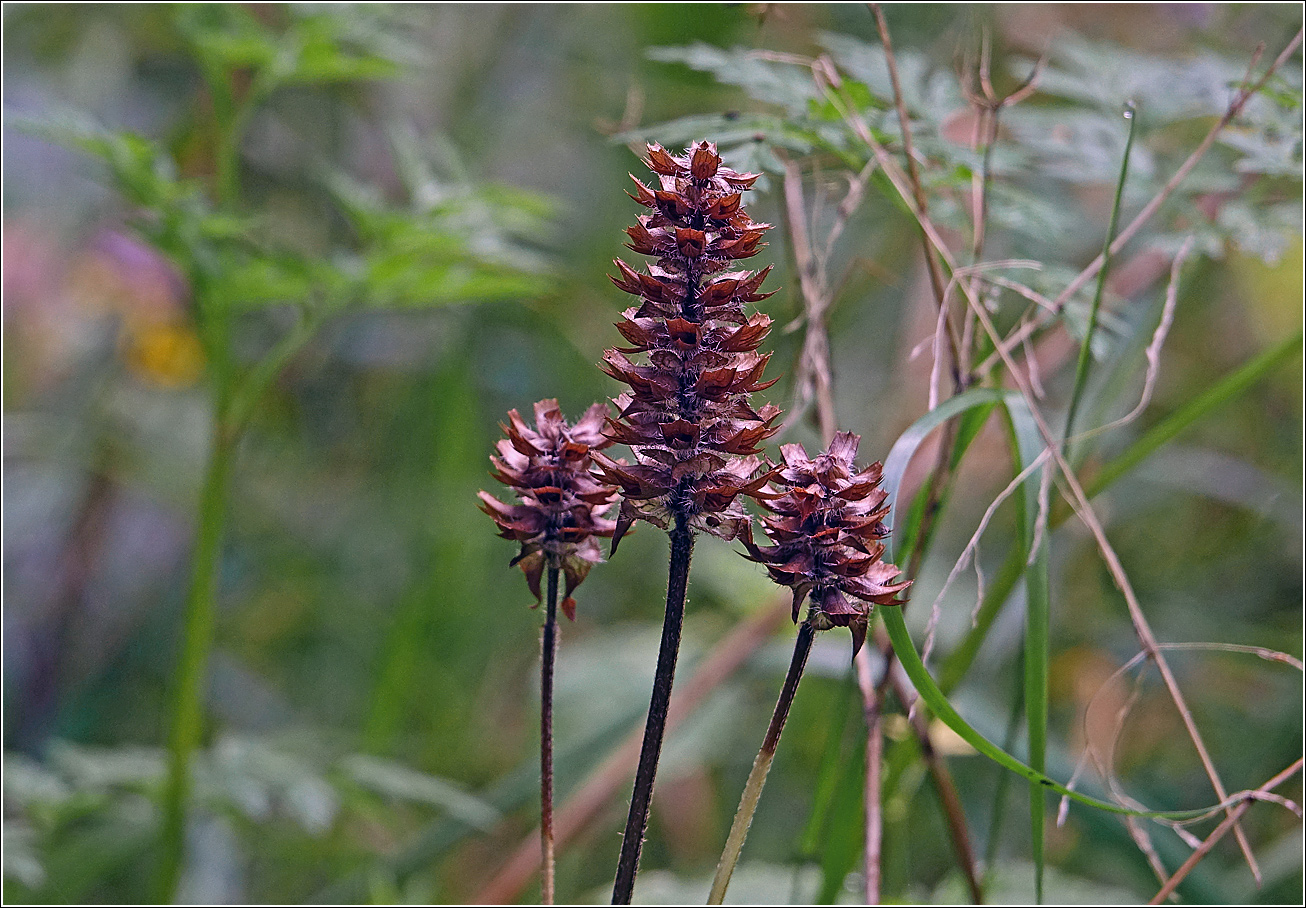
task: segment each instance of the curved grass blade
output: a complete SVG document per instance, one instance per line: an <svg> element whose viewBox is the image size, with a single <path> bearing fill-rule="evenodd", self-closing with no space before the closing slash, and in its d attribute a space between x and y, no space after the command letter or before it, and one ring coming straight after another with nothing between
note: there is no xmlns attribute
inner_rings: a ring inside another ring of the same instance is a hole
<svg viewBox="0 0 1306 908"><path fill-rule="evenodd" d="M920 658L900 608L881 608L876 611L881 615L900 663L927 707L964 740L979 752L1030 781L1081 803L1116 814L1170 820L1187 820L1205 816L1216 810L1223 810L1240 800L1237 796L1206 808L1183 811L1138 811L1092 797L1070 789L1038 770L1023 763L984 737L963 719L936 684ZM1018 392L1010 389L972 389L956 396L918 419L898 439L885 462L884 481L891 517L897 508L903 475L912 456L928 434L948 419L974 407L996 402L1004 403L1010 413L1025 406Z"/></svg>
<svg viewBox="0 0 1306 908"><path fill-rule="evenodd" d="M1149 811L1127 808L1073 790L1018 760L991 742L966 722L956 711L937 686L922 662L913 642L900 609L882 608L881 613L898 659L921 698L934 714L980 753L1021 776L1049 790L1091 807L1119 815L1175 821L1184 821L1203 818L1239 803L1243 797L1240 792L1219 803L1196 809L1177 811Z"/></svg>
<svg viewBox="0 0 1306 908"><path fill-rule="evenodd" d="M902 563L905 546L893 528L898 512L897 505L898 491L907 467L915 451L929 434L948 420L977 407L1000 403L1016 392L990 388L971 389L949 399L918 419L897 439L884 463L884 489L889 490L891 509L884 522L889 531L890 561Z"/></svg>

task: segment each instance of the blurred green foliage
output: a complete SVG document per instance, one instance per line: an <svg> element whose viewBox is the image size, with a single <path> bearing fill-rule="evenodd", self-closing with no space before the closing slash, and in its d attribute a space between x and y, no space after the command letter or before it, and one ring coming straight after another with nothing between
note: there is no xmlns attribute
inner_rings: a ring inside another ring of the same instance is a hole
<svg viewBox="0 0 1306 908"><path fill-rule="evenodd" d="M594 364L614 342L617 302L603 275L636 211L620 191L641 167L622 142L717 140L731 165L767 175L751 210L784 228L783 162L801 165L814 235L827 231L848 181L868 157L843 115L855 110L891 151L901 138L873 22L862 6L6 6L4 13L5 900L69 902L143 900L156 856L168 707L220 361L254 384L233 476L181 897L188 901L466 901L475 897L534 825L537 613L475 499L503 413L555 395L570 416L614 390ZM937 224L966 236L972 178L985 165L992 181L987 259L1038 259L1042 270L999 272L1052 296L1100 249L1123 140L1121 104L1138 102L1141 130L1121 220L1137 214L1223 110L1258 41L1275 55L1298 27L1286 7L1175 6L1102 13L1086 7L888 9L913 130ZM1161 638L1259 645L1301 656L1301 390L1299 368L1282 370L1195 426L1101 496L1099 513ZM1239 118L1120 261L1143 265L1197 236L1151 407L1084 453L1089 472L1242 363L1301 327L1301 58L1299 52ZM843 639L818 642L746 850L733 897L849 898L859 890L864 730ZM913 220L880 174L829 258L839 291L829 317L836 412L876 458L925 408L929 365L909 354L933 329ZM557 696L559 804L642 719L661 619L663 539L640 531L580 589L578 622L563 629ZM754 655L669 742L640 882L647 899L701 898L788 659L787 631ZM1086 702L1138 648L1113 585L1085 534L1070 522L1052 536L1051 776L1068 779L1083 746ZM1172 658L1228 788L1259 785L1302 753L1301 678L1286 667L1228 653L1194 653ZM1048 838L1048 900L1149 898L1157 884L1120 820L1077 808ZM1145 681L1115 754L1125 790L1154 808L1211 803L1209 786L1163 690ZM932 791L912 759L886 799L885 894L903 900L952 902L961 894ZM1110 283L1083 424L1106 422L1132 408L1164 292L1164 266L1151 279ZM1267 879L1259 891L1227 841L1179 889L1186 901L1299 900L1301 823L1273 805L1254 805L1244 822ZM918 630L954 559L1012 470L992 428L975 439L906 615ZM711 539L696 554L682 675L772 593L759 573ZM953 701L990 740L1003 740L1021 637L1019 608L1007 608ZM993 81L1010 91L1049 53L1035 96L1006 111L989 162L973 147L956 63L975 60L981 31L993 36ZM560 900L604 898L616 855L623 793L559 857ZM1027 899L1029 831L1017 786L996 834L997 889ZM1053 402L1069 393L1068 351L1084 332L1090 283L1045 333L1043 381ZM980 851L985 851L998 767L964 752L949 761ZM792 247L780 228L762 258L777 263L767 310L781 326L803 313ZM967 630L976 586L963 582L944 599L938 651L945 656ZM776 402L790 400L802 333L775 331ZM1017 531L1008 506L985 537L980 563L991 573ZM1013 325L1028 302L1007 288L989 299L1001 327ZM1171 870L1188 852L1173 832L1156 830L1154 844ZM823 54L838 71L824 91L796 58ZM805 421L787 437L812 445L817 430Z"/></svg>

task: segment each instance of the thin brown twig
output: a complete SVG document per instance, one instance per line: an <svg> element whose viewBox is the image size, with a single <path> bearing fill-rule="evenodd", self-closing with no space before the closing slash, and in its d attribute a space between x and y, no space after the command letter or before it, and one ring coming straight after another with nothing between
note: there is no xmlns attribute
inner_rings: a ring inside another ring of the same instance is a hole
<svg viewBox="0 0 1306 908"><path fill-rule="evenodd" d="M801 175L795 162L786 161L783 184L786 207L788 231L797 264L806 324L803 347L799 362L794 401L786 427L800 419L814 395L822 435L830 439L836 430L830 384L829 343L823 316L830 302L823 271L813 253L808 230Z"/></svg>
<svg viewBox="0 0 1306 908"><path fill-rule="evenodd" d="M1102 426L1078 434L1071 440L1076 443L1127 424L1139 416L1149 405L1159 375L1160 365L1160 352L1172 324L1177 302L1179 273L1195 239L1189 236L1173 259L1169 281L1160 319L1147 348L1144 352L1148 365L1139 402L1128 414Z"/></svg>
<svg viewBox="0 0 1306 908"><path fill-rule="evenodd" d="M992 50L990 36L985 32L982 38L977 74L981 92L973 92L967 84L967 79L959 73L958 81L963 94L977 114L971 141L973 151L984 148L980 168L972 177L972 236L971 261L972 267L980 261L985 243L988 208L988 190L991 177L992 152L999 134L1001 110L1019 103L1033 94L1047 60L1047 53L1041 54L1027 79L1012 92L1004 97L998 95L992 84L990 71ZM965 362L969 362L973 337L974 317L968 308L963 318L962 353ZM973 291L978 293L978 277Z"/></svg>
<svg viewBox="0 0 1306 908"><path fill-rule="evenodd" d="M1242 815L1257 798L1256 793L1267 793L1301 770L1304 762L1300 758L1254 792L1248 792L1243 802L1232 808L1227 816L1165 883L1148 904L1156 905L1162 903L1177 887L1180 883L1214 847L1231 828L1235 828L1238 820ZM1284 805L1290 809L1297 808L1290 801ZM1293 810L1300 817L1300 808Z"/></svg>
<svg viewBox="0 0 1306 908"><path fill-rule="evenodd" d="M897 65L886 21L879 3L870 4L885 53L885 59L894 95L894 102L900 126L909 179L917 209L928 215L928 204L921 181L912 141L910 121L899 79ZM942 271L927 237L922 236L923 250L936 305L945 307L944 291L945 283ZM944 316L949 327L950 357L951 372L955 393L961 393L966 383L962 377L958 336L950 316Z"/></svg>
<svg viewBox="0 0 1306 908"><path fill-rule="evenodd" d="M726 680L738 671L790 617L791 606L790 597L786 595L753 614L719 641L688 681L674 692L667 720L668 734L680 725ZM627 783L638 758L643 730L641 726L633 730L555 814L555 845L560 848L585 829ZM479 904L501 904L514 900L530 882L541 865L537 831L525 838L490 882L475 895L471 902Z"/></svg>
<svg viewBox="0 0 1306 908"><path fill-rule="evenodd" d="M1287 653L1263 647L1215 642L1182 642L1159 644L1159 649L1174 652L1209 651L1253 655L1265 661L1276 662L1290 666L1300 672L1306 672L1306 664ZM1086 702L1082 720L1085 740L1089 740L1088 717L1095 706L1099 697L1119 679L1149 657L1148 652L1144 650L1137 653L1108 677ZM1072 789L1076 787L1092 756L1087 747L1081 755L1066 787ZM1063 795L1060 801L1057 819L1058 827L1064 823L1070 803L1069 798Z"/></svg>
<svg viewBox="0 0 1306 908"><path fill-rule="evenodd" d="M883 46L894 95L894 102L903 136L904 150L908 168L907 183L911 190L912 200L908 202L922 231L926 262L935 300L947 329L949 364L954 393L963 392L969 381L969 373L964 378L961 371L959 340L948 309L945 286L935 249L942 248L929 234L933 227L928 215L928 205L919 176L912 145L910 123L898 77L896 59L883 13L878 4L872 3L870 7L874 15ZM925 503L917 532L917 541L906 573L910 577L917 577L926 547L918 543L930 535L933 522L941 505L942 492L950 483L952 472L952 449L956 431L956 422L950 421L943 426L936 462L929 475ZM896 166L859 116L840 108L842 114L874 152L881 167ZM955 262L949 262L950 269L955 270Z"/></svg>
<svg viewBox="0 0 1306 908"><path fill-rule="evenodd" d="M825 315L833 303L834 295L828 281L827 264L836 241L864 195L865 188L877 164L870 160L850 182L848 192L839 206L822 252L814 248L808 232L801 174L795 162L786 161L783 185L789 236L798 269L806 330L795 383L795 399L781 431L786 431L799 421L815 398L820 432L828 443L837 429L834 414L828 331L825 322Z"/></svg>
<svg viewBox="0 0 1306 908"><path fill-rule="evenodd" d="M1046 445L1052 448L1052 454L1062 478L1072 497L1071 506L1093 536L1110 574L1122 593L1137 637L1154 662L1179 713L1217 796L1222 801L1228 800L1228 795L1201 736L1176 679L1146 618L1126 573L1072 468L1060 451L1056 439L1040 412L1031 390L1008 353L1004 353L1003 361L1017 386ZM978 318L993 342L997 345L1000 336L988 315L975 299L969 298ZM1258 882L1260 878L1259 869L1248 845L1243 852ZM1232 814L1232 806L1225 811Z"/></svg>
<svg viewBox="0 0 1306 908"><path fill-rule="evenodd" d="M894 653L883 628L877 627L877 643L883 658L884 680L878 688L869 692L863 685L863 698L868 727L868 774L865 795L867 831L866 868L868 900L879 897L882 822L881 783L871 776L871 756L877 752L882 756L882 720L885 691L893 676ZM938 795L958 862L966 878L976 904L982 903L982 890L969 838L964 811L947 767L932 745L927 724L913 721L911 726L918 739L923 757ZM811 243L806 231L805 210L801 203L801 183L796 173L786 167L786 199L789 223L804 225L800 234L790 236L800 263L811 260ZM829 444L837 429L832 394L817 396L818 421L825 444ZM824 315L828 307L828 300L824 305L810 306L807 331L825 334ZM832 393L833 383L828 358L812 360L811 368L826 371L820 380ZM859 684L870 675L867 649L863 648L856 660ZM900 679L892 679L899 702L905 706L910 701ZM861 189L871 174L874 162L869 162L853 183ZM813 281L811 285L819 301L828 288ZM806 299L808 284L802 288Z"/></svg>
<svg viewBox="0 0 1306 908"><path fill-rule="evenodd" d="M1092 534L1110 573L1124 595L1135 633L1154 659L1216 793L1223 802L1228 797L1183 696L1150 628L1117 555L1107 539L1072 468L1058 452L1054 452L1056 464L1071 492L1072 506ZM908 184L899 168L860 118L845 111L844 116L869 146L902 199L911 209L941 258L955 269L955 261L927 215L916 206ZM1003 339L968 286L962 284L963 293L995 345L995 353L1003 362L1024 398L1046 444L1055 445L1054 438L1040 412L1030 387L1017 368L1007 347L1012 339ZM1168 195L1214 140L1219 131L1214 129L1157 196L1125 230L1135 232ZM1240 93L1220 123L1226 125L1301 42L1303 32L1299 32L1256 84ZM1235 833L1254 876L1260 880L1259 869L1240 827ZM1091 265L1080 274L1083 281L1089 280L1100 266L1100 256L1097 267ZM1058 299L1062 305L1068 294L1064 293ZM1127 238L1123 231L1117 242Z"/></svg>

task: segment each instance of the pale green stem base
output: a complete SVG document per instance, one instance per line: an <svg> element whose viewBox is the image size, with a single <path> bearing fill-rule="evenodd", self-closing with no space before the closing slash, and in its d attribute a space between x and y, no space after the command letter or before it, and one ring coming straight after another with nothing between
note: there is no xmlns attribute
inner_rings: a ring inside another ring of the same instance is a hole
<svg viewBox="0 0 1306 908"><path fill-rule="evenodd" d="M156 882L155 901L168 904L174 898L184 858L186 818L191 785L190 762L202 734L204 685L215 626L217 577L227 493L235 452L235 440L225 429L226 422L220 415L216 424L199 507L199 521L191 581L185 605L182 651L176 675L169 740L168 774L164 791L161 837L161 861Z"/></svg>
<svg viewBox="0 0 1306 908"><path fill-rule="evenodd" d="M734 869L738 861L761 796L769 770L774 760L774 752L762 751L757 755L748 779L713 881L707 904L718 905L722 903Z"/></svg>
<svg viewBox="0 0 1306 908"><path fill-rule="evenodd" d="M750 773L713 881L708 904L721 904L738 860L754 815L790 709L815 637L815 631L810 623L804 622L800 627L789 669L766 735Z"/></svg>

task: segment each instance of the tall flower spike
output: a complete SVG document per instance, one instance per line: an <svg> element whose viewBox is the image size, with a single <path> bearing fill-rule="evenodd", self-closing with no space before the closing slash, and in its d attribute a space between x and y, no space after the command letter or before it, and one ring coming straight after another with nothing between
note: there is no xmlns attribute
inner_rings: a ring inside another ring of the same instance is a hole
<svg viewBox="0 0 1306 908"><path fill-rule="evenodd" d="M563 571L566 584L562 609L574 621L575 602L570 596L594 564L603 560L596 537L612 537L616 524L609 516L617 495L616 489L594 477L589 471L592 450L610 443L601 432L608 407L601 403L593 404L573 426L567 423L556 400L547 399L534 404L535 428L528 426L516 409L508 411L509 423L502 426L507 437L497 443L498 455L490 458L494 468L491 475L514 490L520 503L507 505L485 491L479 491L480 508L495 520L500 536L520 542L522 548L511 564L520 566L538 603L542 598L540 582L545 568L551 565Z"/></svg>
<svg viewBox="0 0 1306 908"><path fill-rule="evenodd" d="M782 445L783 466L778 475L779 494L761 502L770 514L762 518L764 532L774 545L759 548L748 533L745 542L749 559L765 565L773 581L793 589L793 619L796 623L804 599L811 596L807 622L818 631L838 626L851 628L854 657L865 640L872 605L902 605L896 595L909 587L911 582L892 582L901 573L897 567L882 560L888 530L882 520L888 514L887 493L879 487L883 469L878 461L859 473L853 462L861 438L842 431L835 436L828 450L810 459L800 444Z"/></svg>
<svg viewBox="0 0 1306 908"><path fill-rule="evenodd" d="M770 476L758 455L761 443L778 430L772 424L781 411L770 403L755 411L748 396L773 384L761 378L770 355L756 352L772 323L766 315L745 313L745 306L770 296L758 291L769 270L729 270L733 262L755 255L768 224L753 222L740 203L741 195L758 177L724 167L713 143L702 141L676 156L657 145L648 145L648 165L658 176L658 189L635 179L634 199L649 210L628 232L630 250L658 259L641 273L618 259L615 286L639 298L639 305L626 310L617 328L631 345L606 351L602 369L631 388L614 401L620 414L608 420L606 437L632 447L636 462L628 467L599 454L593 457L601 477L621 487L623 498L612 547L637 518L667 529L675 518L692 528L730 540L741 534L750 521L736 496L755 494Z"/></svg>

